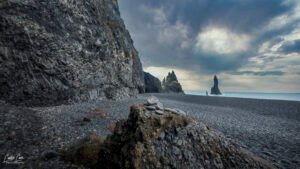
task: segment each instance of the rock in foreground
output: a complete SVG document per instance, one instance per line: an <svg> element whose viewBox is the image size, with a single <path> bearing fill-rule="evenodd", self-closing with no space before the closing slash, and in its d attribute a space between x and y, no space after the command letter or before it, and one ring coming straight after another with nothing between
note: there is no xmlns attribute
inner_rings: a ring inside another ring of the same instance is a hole
<svg viewBox="0 0 300 169"><path fill-rule="evenodd" d="M117 123L116 129L112 135L107 137L105 141L99 146L99 152L91 167L93 168L114 169L124 168L127 169L154 169L158 168L169 169L173 168L180 169L192 169L211 168L226 169L224 168L249 169L259 168L266 169L270 169L274 167L262 159L253 155L247 151L238 147L238 146L212 130L202 123L194 120L187 116L181 116L165 110L163 114L158 114L154 111L150 111L143 105L136 105L131 107L131 112L128 119ZM83 149L78 148L78 151Z"/></svg>
<svg viewBox="0 0 300 169"><path fill-rule="evenodd" d="M115 99L132 96L144 90L144 81L142 67L136 49L134 48L132 40L120 16L117 0L96 0L92 1L78 0L61 0L41 1L21 0L23 1L10 0L0 1L0 72L0 98L14 104L40 105L61 103L68 101L86 100L98 98L106 98Z"/></svg>

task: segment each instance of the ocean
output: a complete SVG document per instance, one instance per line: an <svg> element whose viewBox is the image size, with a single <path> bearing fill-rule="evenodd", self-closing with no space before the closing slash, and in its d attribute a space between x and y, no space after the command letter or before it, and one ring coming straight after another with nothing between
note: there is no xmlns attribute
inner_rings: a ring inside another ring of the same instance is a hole
<svg viewBox="0 0 300 169"><path fill-rule="evenodd" d="M296 101L300 101L300 93L270 93L252 92L224 92L223 95L218 96L212 95L209 96L218 97L226 97L245 98L250 98L259 99L278 100L285 100ZM206 91L185 91L186 94L206 96Z"/></svg>

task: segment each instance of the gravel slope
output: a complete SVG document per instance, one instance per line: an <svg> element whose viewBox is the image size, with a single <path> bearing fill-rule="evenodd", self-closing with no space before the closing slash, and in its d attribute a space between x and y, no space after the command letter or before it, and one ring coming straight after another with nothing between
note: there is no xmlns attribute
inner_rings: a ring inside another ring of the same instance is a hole
<svg viewBox="0 0 300 169"><path fill-rule="evenodd" d="M160 94L155 94L166 107L177 108L184 110L190 115L200 120L209 126L221 132L227 137L234 140L239 144L249 150L269 160L279 168L295 169L300 167L300 102L259 100L255 99L240 99L183 95ZM78 168L78 167L64 164L55 156L50 159L39 159L50 152L58 152L80 139L93 133L104 136L110 133L108 126L120 119L126 118L129 113L130 106L137 103L143 103L150 94L144 94L135 98L119 101L94 101L79 103L72 105L63 105L52 107L45 107L24 109L0 104L0 117L7 122L0 125L0 156L2 159L6 152L10 150L19 151L26 154L26 159L34 160L36 162L26 162L28 166L35 168ZM17 139L22 134L22 141L18 141L14 144L4 139L6 135L25 126L33 126L34 130L30 130L30 127L25 128L27 135L15 131ZM105 118L88 113L98 108L103 113L107 115ZM5 168L21 168L21 165L13 166L5 165ZM30 142L34 135L39 144ZM92 120L81 124L83 117ZM15 149L16 144L21 144L25 148ZM24 117L21 112L28 112ZM21 120L26 123L17 123ZM30 151L34 149L37 151Z"/></svg>

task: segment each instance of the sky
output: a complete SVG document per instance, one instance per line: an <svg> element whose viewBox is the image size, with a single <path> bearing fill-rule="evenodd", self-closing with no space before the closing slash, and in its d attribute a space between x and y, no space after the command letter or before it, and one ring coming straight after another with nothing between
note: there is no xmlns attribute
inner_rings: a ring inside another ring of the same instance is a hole
<svg viewBox="0 0 300 169"><path fill-rule="evenodd" d="M174 70L185 91L210 90L213 83L213 75L218 75L221 91L267 92L300 92L300 0L119 0L120 13L139 53L145 71L149 72L160 79L166 76L169 71Z"/></svg>

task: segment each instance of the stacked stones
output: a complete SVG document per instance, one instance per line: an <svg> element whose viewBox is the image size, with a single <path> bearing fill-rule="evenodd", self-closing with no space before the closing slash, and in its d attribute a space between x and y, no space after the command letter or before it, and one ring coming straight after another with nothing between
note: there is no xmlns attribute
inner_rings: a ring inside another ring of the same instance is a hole
<svg viewBox="0 0 300 169"><path fill-rule="evenodd" d="M155 111L156 114L163 115L164 113L164 111L170 112L178 115L186 116L187 114L187 113L179 109L175 108L164 108L163 104L161 103L157 97L153 96L152 96L147 99L147 101L146 106L147 110L151 111Z"/></svg>

